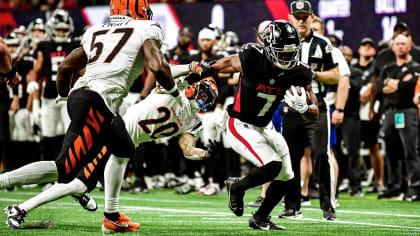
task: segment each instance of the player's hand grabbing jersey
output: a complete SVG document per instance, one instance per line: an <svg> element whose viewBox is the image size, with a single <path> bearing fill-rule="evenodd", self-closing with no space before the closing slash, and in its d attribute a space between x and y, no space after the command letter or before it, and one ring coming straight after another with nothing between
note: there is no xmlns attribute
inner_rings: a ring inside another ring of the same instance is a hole
<svg viewBox="0 0 420 236"><path fill-rule="evenodd" d="M78 80L74 88L78 88L86 86L100 94L103 98L108 107L113 113L117 110L132 84L134 80L142 74L146 61L141 49L145 41L149 39L157 40L162 45L163 35L161 27L157 22L144 20L132 20L131 18L122 16L110 16L110 23L93 26L86 31L82 38L82 45L88 59L87 70L83 77Z"/></svg>
<svg viewBox="0 0 420 236"><path fill-rule="evenodd" d="M197 102L194 100L189 100L182 94L183 105L179 104L173 96L168 94L161 94L154 90L153 89L152 93L139 103L129 108L124 117L126 127L136 146L144 142L150 141L154 139L172 136L176 136L186 132L190 133L196 136L201 128L201 122L196 113L199 111L198 106L193 105Z"/></svg>
<svg viewBox="0 0 420 236"><path fill-rule="evenodd" d="M273 68L270 62L264 53L263 46L251 43L243 46L239 52L239 56L243 71L243 75L239 82L238 92L235 98L234 104L229 107L228 111L230 116L259 127L264 127L270 122L274 113L282 100L287 89L294 85L305 87L311 83L312 73L309 67L299 62L293 69L288 70L284 70L277 68Z"/></svg>

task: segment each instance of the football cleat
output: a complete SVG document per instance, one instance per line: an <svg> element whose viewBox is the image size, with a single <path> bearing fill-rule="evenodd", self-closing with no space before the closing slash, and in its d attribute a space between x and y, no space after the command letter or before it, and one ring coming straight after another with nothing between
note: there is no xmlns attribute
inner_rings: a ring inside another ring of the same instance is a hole
<svg viewBox="0 0 420 236"><path fill-rule="evenodd" d="M244 192L237 191L233 191L232 189L232 185L233 185L240 181L240 178L236 177L229 177L225 182L225 183L227 187L229 202L229 207L233 213L237 216L241 216L243 215L243 211L244 205L243 200Z"/></svg>
<svg viewBox="0 0 420 236"><path fill-rule="evenodd" d="M117 221L113 221L108 219L104 217L102 225L102 233L105 234L109 234L117 232L121 232L121 233L129 231L133 231L133 232L140 228L140 224L132 222L130 218L127 217L127 216L120 212L119 214L120 216L118 220Z"/></svg>
<svg viewBox="0 0 420 236"><path fill-rule="evenodd" d="M295 219L302 219L303 217L303 215L301 211L299 209L299 211L292 209L288 209L286 210L278 216L280 217L278 218Z"/></svg>
<svg viewBox="0 0 420 236"><path fill-rule="evenodd" d="M333 221L337 220L337 217L334 209L332 208L327 208L329 209L324 209L323 212L323 219L326 220Z"/></svg>
<svg viewBox="0 0 420 236"><path fill-rule="evenodd" d="M249 220L249 227L254 229L271 230L285 230L285 227L276 225L276 224L271 221L271 217L269 215L266 219L262 220L257 220L255 216L253 214Z"/></svg>
<svg viewBox="0 0 420 236"><path fill-rule="evenodd" d="M264 197L263 199L260 195L258 198L258 199L252 202L247 203L246 206L247 207L257 208L260 207L264 199Z"/></svg>
<svg viewBox="0 0 420 236"><path fill-rule="evenodd" d="M20 229L21 227L21 223L24 222L24 217L28 216L27 215L26 211L22 209L19 208L17 204L16 204L8 206L4 209L6 214L7 214L7 220L6 222L10 228L16 229Z"/></svg>
<svg viewBox="0 0 420 236"><path fill-rule="evenodd" d="M95 200L90 196L87 194L82 194L81 196L73 195L72 194L72 198L78 201L79 201L80 205L85 209L89 211L96 211L97 209L97 204Z"/></svg>

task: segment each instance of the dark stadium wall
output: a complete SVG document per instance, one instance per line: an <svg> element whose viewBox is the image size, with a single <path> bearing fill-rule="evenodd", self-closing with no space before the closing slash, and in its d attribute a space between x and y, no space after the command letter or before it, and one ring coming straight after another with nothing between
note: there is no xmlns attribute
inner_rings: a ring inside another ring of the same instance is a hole
<svg viewBox="0 0 420 236"><path fill-rule="evenodd" d="M226 2L170 4L160 3L151 5L154 15L154 19L160 23L165 32L165 42L169 48L176 44L177 30L183 25L191 25L196 34L193 41L195 45L198 31L203 27L213 22L227 30L232 30L238 33L242 42L254 42L254 29L262 20L271 19L287 19L290 4L292 0L262 0L260 1L242 1ZM391 38L393 26L400 20L407 23L413 34L416 42L420 43L420 22L417 17L420 13L420 1L412 0L310 0L315 13L326 21L326 32L335 34L343 39L343 44L348 45L354 49L358 47L360 39L367 36L371 37L376 41ZM105 22L109 14L108 6L98 6L79 9L69 10L74 20L75 26L74 36L80 35L86 24L97 24ZM46 18L46 12L6 12L0 13L0 35L5 36L7 32L19 25L28 25L30 21L37 17Z"/></svg>

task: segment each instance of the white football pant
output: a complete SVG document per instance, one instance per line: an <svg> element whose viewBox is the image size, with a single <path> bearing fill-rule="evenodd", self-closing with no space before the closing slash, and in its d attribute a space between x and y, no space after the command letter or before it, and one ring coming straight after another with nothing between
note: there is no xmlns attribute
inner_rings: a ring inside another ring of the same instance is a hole
<svg viewBox="0 0 420 236"><path fill-rule="evenodd" d="M41 109L41 129L43 137L54 137L64 135L70 123L70 119L67 112L67 102L62 101L56 104L56 100L43 97L41 101L42 104Z"/></svg>
<svg viewBox="0 0 420 236"><path fill-rule="evenodd" d="M272 161L277 161L282 162L282 169L276 179L286 181L292 179L294 175L291 165L289 150L287 144L282 135L273 129L271 124L266 127L257 127L234 118L230 117L227 123L227 132L226 136L229 140L229 142L234 150L239 154L258 167L260 167Z"/></svg>

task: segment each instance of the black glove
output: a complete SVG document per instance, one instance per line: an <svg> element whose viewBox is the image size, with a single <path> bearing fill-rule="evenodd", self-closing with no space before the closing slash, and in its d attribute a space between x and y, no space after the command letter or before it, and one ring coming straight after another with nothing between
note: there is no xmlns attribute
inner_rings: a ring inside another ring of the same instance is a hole
<svg viewBox="0 0 420 236"><path fill-rule="evenodd" d="M217 150L220 145L220 142L217 142L214 140L209 139L209 144L206 148L207 153L206 158L212 157L211 156L214 152L215 154L216 148Z"/></svg>
<svg viewBox="0 0 420 236"><path fill-rule="evenodd" d="M211 61L209 62L202 62L198 65L202 68L202 72L200 74L201 78L204 78L212 76L215 72L215 71L212 67L213 64L217 62L215 61Z"/></svg>
<svg viewBox="0 0 420 236"><path fill-rule="evenodd" d="M185 75L185 79L188 83L190 85L201 80L201 78L199 74L195 73L192 73L188 74L186 77Z"/></svg>

